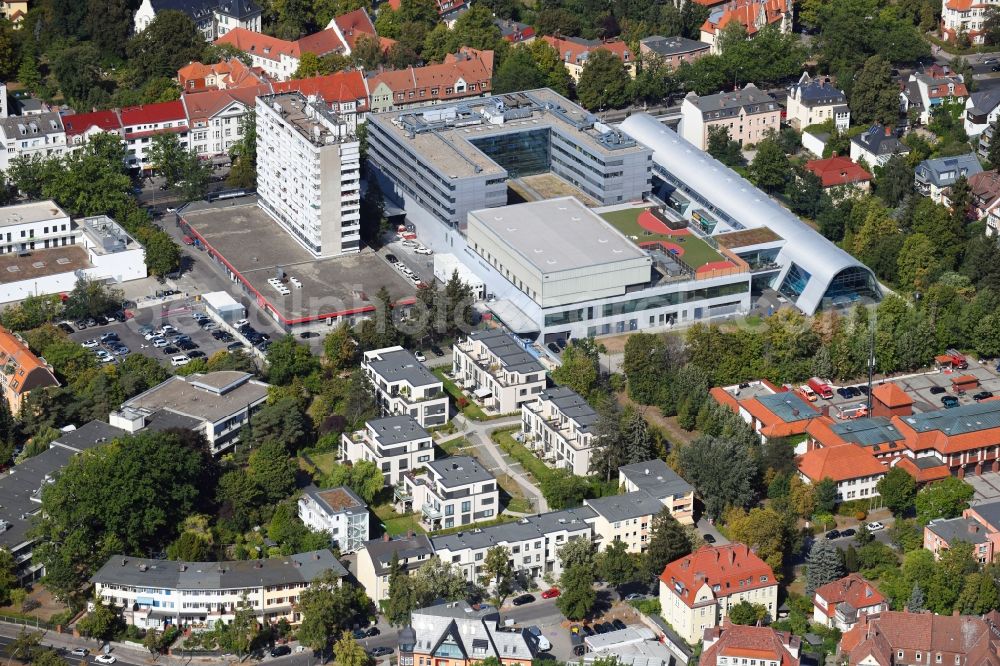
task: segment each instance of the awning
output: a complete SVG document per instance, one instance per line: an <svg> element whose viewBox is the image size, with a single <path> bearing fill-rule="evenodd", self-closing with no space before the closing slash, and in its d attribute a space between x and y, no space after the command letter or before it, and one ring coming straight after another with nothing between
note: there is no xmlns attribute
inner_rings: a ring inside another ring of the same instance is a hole
<svg viewBox="0 0 1000 666"><path fill-rule="evenodd" d="M541 331L539 326L526 314L509 299L501 299L488 304L488 308L512 331L517 334L524 334Z"/></svg>
<svg viewBox="0 0 1000 666"><path fill-rule="evenodd" d="M475 389L474 393L475 397L481 399L485 398L491 395L491 391L489 388L482 387Z"/></svg>

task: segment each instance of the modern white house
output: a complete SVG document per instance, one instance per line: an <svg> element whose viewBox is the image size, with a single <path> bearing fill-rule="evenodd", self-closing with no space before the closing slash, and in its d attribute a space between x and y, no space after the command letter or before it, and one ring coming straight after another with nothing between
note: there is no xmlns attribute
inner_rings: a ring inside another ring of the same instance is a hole
<svg viewBox="0 0 1000 666"><path fill-rule="evenodd" d="M399 485L405 473L425 466L434 460L434 449L431 435L411 416L405 414L367 421L363 430L342 434L340 453L341 459L352 462L367 460L376 464L382 472L386 485Z"/></svg>
<svg viewBox="0 0 1000 666"><path fill-rule="evenodd" d="M449 421L449 401L443 387L443 382L434 375L408 351L398 346L364 352L362 370L373 386L376 396L376 401L384 415L409 415L423 427L443 425Z"/></svg>
<svg viewBox="0 0 1000 666"><path fill-rule="evenodd" d="M536 357L528 352L525 345L509 334L499 329L474 332L453 344L453 376L461 387L470 391L491 413L506 414L518 411L523 405L533 400L546 386L546 371Z"/></svg>
<svg viewBox="0 0 1000 666"><path fill-rule="evenodd" d="M342 553L352 553L360 549L369 538L369 513L367 505L350 487L343 486L321 490L311 485L306 487L298 501L298 516L310 530L329 532L332 547L336 548Z"/></svg>
<svg viewBox="0 0 1000 666"><path fill-rule="evenodd" d="M587 476L591 471L591 452L596 435L595 426L598 420L598 414L581 396L568 387L558 386L538 393L535 400L522 404L522 431L525 445L546 462L557 468L570 470L575 476Z"/></svg>
<svg viewBox="0 0 1000 666"><path fill-rule="evenodd" d="M161 630L170 626L188 626L196 630L210 630L219 621L230 623L241 604L247 603L261 623L269 623L284 619L294 624L302 620L296 605L301 594L323 575L330 571L339 581L349 573L328 549L281 557L256 560L217 562L182 562L131 557L127 555L113 555L91 578L97 598L121 610L126 622L141 628Z"/></svg>
<svg viewBox="0 0 1000 666"><path fill-rule="evenodd" d="M258 97L256 105L258 195L261 208L271 216L279 226L316 258L360 252L360 145L352 127L321 102L310 100L298 91Z"/></svg>
<svg viewBox="0 0 1000 666"><path fill-rule="evenodd" d="M420 512L422 525L430 531L455 527L495 518L500 513L498 485L494 476L472 456L453 456L427 462L423 468L412 470L403 475L401 485L396 488L395 502L403 513Z"/></svg>

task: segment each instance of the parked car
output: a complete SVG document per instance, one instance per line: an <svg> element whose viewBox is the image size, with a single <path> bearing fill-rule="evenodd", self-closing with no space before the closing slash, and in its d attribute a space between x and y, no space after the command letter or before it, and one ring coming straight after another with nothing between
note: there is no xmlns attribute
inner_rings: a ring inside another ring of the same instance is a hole
<svg viewBox="0 0 1000 666"><path fill-rule="evenodd" d="M217 340L224 341L232 341L232 335L226 331L217 329L211 332L212 337Z"/></svg>
<svg viewBox="0 0 1000 666"><path fill-rule="evenodd" d="M365 637L372 637L380 635L380 630L375 626L371 626L365 633Z"/></svg>
<svg viewBox="0 0 1000 666"><path fill-rule="evenodd" d="M102 654L95 657L95 662L102 664L112 664L116 663L117 659L114 655L106 654Z"/></svg>
<svg viewBox="0 0 1000 666"><path fill-rule="evenodd" d="M203 358L207 355L203 352L198 350L190 351L187 355L190 359Z"/></svg>
<svg viewBox="0 0 1000 666"><path fill-rule="evenodd" d="M946 396L942 396L941 401L942 405L947 409L953 408L959 406L959 401L957 397L948 395L944 395Z"/></svg>
<svg viewBox="0 0 1000 666"><path fill-rule="evenodd" d="M990 391L984 391L986 390L980 392L973 395L973 400L979 402L988 398L993 397L993 393Z"/></svg>
<svg viewBox="0 0 1000 666"><path fill-rule="evenodd" d="M847 391L846 387L841 387L836 389L836 393L842 398L846 399L850 397Z"/></svg>
<svg viewBox="0 0 1000 666"><path fill-rule="evenodd" d="M557 355L561 353L562 350L553 342L549 342L546 346L551 352Z"/></svg>
<svg viewBox="0 0 1000 666"><path fill-rule="evenodd" d="M167 356L171 356L179 353L180 349L178 347L171 345L162 348L162 353Z"/></svg>
<svg viewBox="0 0 1000 666"><path fill-rule="evenodd" d="M884 529L884 524L878 521L872 521L867 524L867 527L870 532L878 531Z"/></svg>
<svg viewBox="0 0 1000 666"><path fill-rule="evenodd" d="M612 623L613 627L617 630L623 630L626 628L626 624L620 619L615 619Z"/></svg>
<svg viewBox="0 0 1000 666"><path fill-rule="evenodd" d="M581 628L585 636L592 636L596 633L593 628L589 625L584 624Z"/></svg>
<svg viewBox="0 0 1000 666"><path fill-rule="evenodd" d="M176 355L171 358L171 364L173 367L177 367L186 365L190 362L190 358L185 355Z"/></svg>
<svg viewBox="0 0 1000 666"><path fill-rule="evenodd" d="M630 593L623 599L626 601L640 600L646 598L647 595L645 595L638 593Z"/></svg>
<svg viewBox="0 0 1000 666"><path fill-rule="evenodd" d="M444 352L439 346L435 345L431 345L430 348L431 352L437 357L444 357Z"/></svg>
<svg viewBox="0 0 1000 666"><path fill-rule="evenodd" d="M177 346L181 349L187 351L193 350L198 348L197 344L189 340L181 340L177 342Z"/></svg>
<svg viewBox="0 0 1000 666"><path fill-rule="evenodd" d="M390 647L383 646L374 648L368 651L369 656L373 658L377 658L389 655L393 653L393 649Z"/></svg>
<svg viewBox="0 0 1000 666"><path fill-rule="evenodd" d="M271 658L279 657L291 654L291 648L286 645L278 645L271 649L270 654Z"/></svg>
<svg viewBox="0 0 1000 666"><path fill-rule="evenodd" d="M929 390L930 394L936 395L941 394L946 392L946 388L939 386L932 386Z"/></svg>
<svg viewBox="0 0 1000 666"><path fill-rule="evenodd" d="M716 541L715 536L709 533L705 533L701 535L703 536L702 537L705 542L709 544L714 544Z"/></svg>
<svg viewBox="0 0 1000 666"><path fill-rule="evenodd" d="M851 528L840 531L841 538L852 537L856 535L856 530Z"/></svg>
<svg viewBox="0 0 1000 666"><path fill-rule="evenodd" d="M123 356L130 354L130 349L126 346L122 345L114 347L113 352L118 355Z"/></svg>
<svg viewBox="0 0 1000 666"><path fill-rule="evenodd" d="M425 355L420 351L416 351L414 355L417 361L421 362L425 362L427 360Z"/></svg>
<svg viewBox="0 0 1000 666"><path fill-rule="evenodd" d="M98 347L100 343L95 339L89 339L80 344L84 347L90 349Z"/></svg>
<svg viewBox="0 0 1000 666"><path fill-rule="evenodd" d="M826 533L825 538L828 540L832 540L837 539L841 537L841 533L838 529L834 529Z"/></svg>
<svg viewBox="0 0 1000 666"><path fill-rule="evenodd" d="M89 655L89 650L85 648L79 648L79 647L72 650L70 654L73 656L81 657L85 657Z"/></svg>
<svg viewBox="0 0 1000 666"><path fill-rule="evenodd" d="M99 338L101 342L118 341L120 340L119 335L114 332L108 332L103 334Z"/></svg>
<svg viewBox="0 0 1000 666"><path fill-rule="evenodd" d="M553 587L541 593L541 597L544 599L557 598L561 593L559 589L555 587Z"/></svg>
<svg viewBox="0 0 1000 666"><path fill-rule="evenodd" d="M312 338L319 337L320 334L312 331L308 331L300 333L300 338L304 339L308 339Z"/></svg>
<svg viewBox="0 0 1000 666"><path fill-rule="evenodd" d="M240 350L245 349L245 345L241 342L236 341L227 345L226 349L231 352Z"/></svg>
<svg viewBox="0 0 1000 666"><path fill-rule="evenodd" d="M59 329L68 334L74 333L75 331L71 325L65 322L61 322L56 325Z"/></svg>
<svg viewBox="0 0 1000 666"><path fill-rule="evenodd" d="M534 596L530 594L523 594L513 599L512 604L515 606L519 606L531 603L536 600Z"/></svg>
<svg viewBox="0 0 1000 666"><path fill-rule="evenodd" d="M413 251L417 254L424 255L431 255L433 252L429 249L425 247L422 246L417 248Z"/></svg>
<svg viewBox="0 0 1000 666"><path fill-rule="evenodd" d="M869 389L867 385L860 385L856 387L855 387L861 394L866 396L869 395Z"/></svg>
<svg viewBox="0 0 1000 666"><path fill-rule="evenodd" d="M249 324L249 320L247 319L241 319L236 322L235 322L234 326L238 329L244 326Z"/></svg>
<svg viewBox="0 0 1000 666"><path fill-rule="evenodd" d="M360 640L366 638L366 630L358 628L352 631L352 635L355 640Z"/></svg>
<svg viewBox="0 0 1000 666"><path fill-rule="evenodd" d="M385 255L385 259L388 263L393 264L394 264L398 262L398 260L397 256L391 253L389 253Z"/></svg>

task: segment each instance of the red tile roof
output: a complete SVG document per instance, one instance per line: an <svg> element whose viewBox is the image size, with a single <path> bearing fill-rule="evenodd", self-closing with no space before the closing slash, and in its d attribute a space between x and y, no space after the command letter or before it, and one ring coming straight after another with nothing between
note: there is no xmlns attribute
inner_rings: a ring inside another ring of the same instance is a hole
<svg viewBox="0 0 1000 666"><path fill-rule="evenodd" d="M363 34L369 35L373 37L377 37L377 33L369 15L364 8L360 8L352 12L335 18L334 22L350 49L353 49L356 41L359 36Z"/></svg>
<svg viewBox="0 0 1000 666"><path fill-rule="evenodd" d="M205 121L223 110L234 102L238 102L251 109L256 105L255 98L259 95L269 94L270 90L268 86L262 85L254 88L241 88L229 90L206 90L190 93L185 93L182 98L190 121L193 127L197 122Z"/></svg>
<svg viewBox="0 0 1000 666"><path fill-rule="evenodd" d="M881 666L891 666L894 652L901 650L909 653L907 657L913 657L913 652L918 651L926 655L942 653L964 657L961 663L980 666L1000 666L1000 658L991 648L991 634L988 623L977 617L936 615L929 613L914 613L887 611L876 617L863 616L853 628L844 634L841 644L842 651L848 655L850 665L855 666L871 654Z"/></svg>
<svg viewBox="0 0 1000 666"><path fill-rule="evenodd" d="M917 482L922 484L946 478L950 475L950 468L945 464L943 464L928 468L922 468L916 465L914 461L907 455L898 459L894 466L898 467L911 475Z"/></svg>
<svg viewBox="0 0 1000 666"><path fill-rule="evenodd" d="M827 478L838 482L884 474L886 470L884 466L874 458L866 448L852 445L814 449L800 456L797 466L800 472L815 483Z"/></svg>
<svg viewBox="0 0 1000 666"><path fill-rule="evenodd" d="M800 648L800 639L787 632L779 632L770 627L744 626L733 624L726 619L721 626L713 627L705 630L704 640L712 643L702 654L698 662L704 666L716 666L719 657L728 657L730 663L735 663L734 658L760 659L777 662L782 666L797 666L801 663L797 656Z"/></svg>
<svg viewBox="0 0 1000 666"><path fill-rule="evenodd" d="M421 99L430 100L435 99L442 100L460 98L489 91L492 74L493 51L481 51L482 57L450 58L440 64L405 69L380 72L372 76L368 83L368 89L373 92L379 84L384 84L395 94L403 93L409 100L408 91L430 90L438 89L437 95L427 94ZM451 93L446 92L460 77L468 84L477 84L477 91L458 92L453 89Z"/></svg>
<svg viewBox="0 0 1000 666"><path fill-rule="evenodd" d="M733 543L719 546L704 546L689 555L667 564L659 579L688 606L692 607L700 589L707 584L716 598L726 597L734 593L777 585L772 569L743 543Z"/></svg>
<svg viewBox="0 0 1000 666"><path fill-rule="evenodd" d="M181 120L186 120L185 108L180 100L173 101L128 107L121 109L122 124L126 127L176 121Z"/></svg>
<svg viewBox="0 0 1000 666"><path fill-rule="evenodd" d="M612 52L624 63L630 63L634 58L627 44L621 40L611 40L600 42L575 38L563 38L551 36L542 36L544 40L557 51L561 60L579 65L583 64L590 52L598 50L607 50Z"/></svg>
<svg viewBox="0 0 1000 666"><path fill-rule="evenodd" d="M823 187L831 187L856 183L869 182L873 176L862 167L846 157L840 156L836 156L829 158L806 161L805 168L820 178Z"/></svg>
<svg viewBox="0 0 1000 666"><path fill-rule="evenodd" d="M858 574L852 573L845 577L819 587L815 592L814 599L824 599L827 607L825 612L828 617L833 617L836 612L836 606L841 603L846 603L856 610L882 605L887 601L873 585ZM817 606L822 612L822 607Z"/></svg>
<svg viewBox="0 0 1000 666"><path fill-rule="evenodd" d="M306 95L317 95L330 104L362 100L360 111L367 111L368 90L363 75L357 70L344 70L333 74L283 82L276 82L272 84L273 92L278 93L292 91L299 91Z"/></svg>
<svg viewBox="0 0 1000 666"><path fill-rule="evenodd" d="M327 29L301 38L295 43L300 53L310 53L321 56L336 52L344 49L344 44L340 37L335 30Z"/></svg>
<svg viewBox="0 0 1000 666"><path fill-rule="evenodd" d="M85 133L89 128L96 127L107 132L120 132L122 128L122 121L115 110L106 110L87 113L81 113L63 116L62 120L67 136L73 136Z"/></svg>
<svg viewBox="0 0 1000 666"><path fill-rule="evenodd" d="M726 10L715 23L707 19L700 29L711 34L723 30L732 20L744 24L748 36L754 35L758 30L757 25L761 17L767 25L780 23L784 15L789 12L790 0L766 0L762 3L758 0L737 0L735 5ZM764 17L760 16L763 11Z"/></svg>
<svg viewBox="0 0 1000 666"><path fill-rule="evenodd" d="M0 326L0 380L10 392L16 395L21 395L29 392L34 389L49 386L58 386L59 382L47 365L42 362L19 338Z"/></svg>
<svg viewBox="0 0 1000 666"><path fill-rule="evenodd" d="M289 41L241 28L235 28L216 40L215 44L229 44L247 53L279 62L282 55L295 59L300 58L302 53L309 52L321 56L342 50L344 45L336 31L331 29L321 31L304 37L296 41Z"/></svg>
<svg viewBox="0 0 1000 666"><path fill-rule="evenodd" d="M222 89L255 86L262 83L259 75L237 58L231 58L230 60L208 65L198 62L192 62L178 69L178 81L184 91L193 91L205 88L205 79L211 76L218 77L219 83L213 88Z"/></svg>
<svg viewBox="0 0 1000 666"><path fill-rule="evenodd" d="M904 390L894 383L888 382L889 383L879 384L872 389L872 396L880 402L888 407L893 408L913 406L914 401Z"/></svg>

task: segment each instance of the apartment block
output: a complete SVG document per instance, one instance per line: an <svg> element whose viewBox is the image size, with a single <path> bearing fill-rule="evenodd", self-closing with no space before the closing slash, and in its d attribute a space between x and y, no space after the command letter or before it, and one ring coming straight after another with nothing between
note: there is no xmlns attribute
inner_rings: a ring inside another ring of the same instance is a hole
<svg viewBox="0 0 1000 666"><path fill-rule="evenodd" d="M259 205L293 238L316 258L360 252L360 144L348 125L337 115L298 92L259 97L257 101L257 164Z"/></svg>
<svg viewBox="0 0 1000 666"><path fill-rule="evenodd" d="M213 158L220 157L228 163L230 149L243 138L244 122L247 113L255 108L256 96L269 92L265 86L255 86L221 90L207 90L184 94L181 99L189 120L189 149L204 158Z"/></svg>
<svg viewBox="0 0 1000 666"><path fill-rule="evenodd" d="M919 666L925 664L941 664L949 666L1000 666L1000 613L994 610L981 617L971 616L887 611L878 615L864 615L854 627L843 635L840 645L840 654L847 666Z"/></svg>
<svg viewBox="0 0 1000 666"><path fill-rule="evenodd" d="M472 392L488 411L503 414L515 413L525 404L531 401L546 387L546 371L535 356L528 352L524 344L509 334L499 329L473 332L453 345L453 376L461 387Z"/></svg>
<svg viewBox="0 0 1000 666"><path fill-rule="evenodd" d="M195 25L205 40L212 41L232 30L239 28L259 32L261 28L262 9L254 0L141 0L133 19L135 34L144 31L160 12L168 10L182 12L194 21Z"/></svg>
<svg viewBox="0 0 1000 666"><path fill-rule="evenodd" d="M525 445L546 462L559 469L566 469L578 476L589 475L591 467L591 452L596 435L595 428L598 418L596 411L578 394L568 387L558 386L538 393L535 400L521 404L522 430Z"/></svg>
<svg viewBox="0 0 1000 666"><path fill-rule="evenodd" d="M733 543L721 546L704 546L692 553L668 564L660 577L660 602L662 616L684 640L692 644L700 640L707 630L716 627L728 616L729 608L743 601L764 605L770 617L775 617L777 609L778 584L771 568L745 544Z"/></svg>
<svg viewBox="0 0 1000 666"><path fill-rule="evenodd" d="M787 99L786 115L788 122L801 130L811 125L832 121L836 130L843 133L850 127L850 111L845 93L834 86L829 78L820 76L812 77L805 71L796 85L791 86Z"/></svg>
<svg viewBox="0 0 1000 666"><path fill-rule="evenodd" d="M365 352L361 368L374 387L377 401L384 415L409 415L423 427L431 427L445 424L449 419L449 400L443 388L443 382L435 376L409 352L399 346Z"/></svg>
<svg viewBox="0 0 1000 666"><path fill-rule="evenodd" d="M654 35L640 39L639 44L640 54L645 58L655 58L672 69L677 69L683 62L691 63L709 53L710 45L706 43L679 36L666 37Z"/></svg>
<svg viewBox="0 0 1000 666"><path fill-rule="evenodd" d="M275 80L288 81L298 70L302 54L311 53L319 57L345 51L345 45L336 31L331 29L323 30L294 41L286 40L243 28L237 28L230 31L215 41L215 45L228 45L240 50L250 58L252 67L259 69Z"/></svg>
<svg viewBox="0 0 1000 666"><path fill-rule="evenodd" d="M429 531L450 528L495 518L500 513L498 485L494 476L475 459L469 456L454 456L443 459L428 461L423 467L403 473L401 486L396 488L395 502L402 513L420 512L422 526Z"/></svg>
<svg viewBox="0 0 1000 666"><path fill-rule="evenodd" d="M483 97L490 95L493 70L493 51L465 48L454 54L448 54L442 63L396 70L384 70L371 75L367 83L371 98L372 111L378 113L428 106L464 99Z"/></svg>
<svg viewBox="0 0 1000 666"><path fill-rule="evenodd" d="M60 156L66 151L66 135L60 114L55 112L44 112L40 114L0 117L0 170L7 170L13 158L20 157L45 159Z"/></svg>
<svg viewBox="0 0 1000 666"><path fill-rule="evenodd" d="M648 544L653 518L663 510L664 505L647 493L641 491L631 493L584 500L584 504L594 511L595 517L591 522L594 532L594 539L599 550L603 551L614 542L623 542L630 553L640 553L645 551Z"/></svg>
<svg viewBox="0 0 1000 666"><path fill-rule="evenodd" d="M643 492L652 497L669 510L674 519L684 525L694 525L694 488L673 470L661 459L657 459L626 465L619 468L619 486L628 494Z"/></svg>
<svg viewBox="0 0 1000 666"><path fill-rule="evenodd" d="M414 418L406 414L367 421L363 430L342 434L340 454L342 460L354 462L365 460L375 463L383 473L386 485L398 485L402 483L403 475L411 470L425 466L434 460L434 448L431 436Z"/></svg>
<svg viewBox="0 0 1000 666"><path fill-rule="evenodd" d="M939 559L942 553L960 540L972 545L974 559L983 564L993 563L1000 548L1000 501L978 503L964 510L962 516L950 519L935 519L925 526L923 532L923 547L934 554L935 559Z"/></svg>
<svg viewBox="0 0 1000 666"><path fill-rule="evenodd" d="M635 55L626 43L620 39L604 40L589 40L577 37L542 36L542 38L557 52L567 71L574 82L578 83L590 55L597 50L606 50L618 57L629 76L634 79L636 72Z"/></svg>
<svg viewBox="0 0 1000 666"><path fill-rule="evenodd" d="M330 535L332 547L336 548L342 553L353 553L360 549L369 538L369 512L366 503L352 490L345 486L320 490L311 485L305 488L298 502L298 516L309 529L317 531L325 531Z"/></svg>
<svg viewBox="0 0 1000 666"><path fill-rule="evenodd" d="M169 626L189 626L196 630L212 630L218 622L228 623L233 620L236 609L246 602L261 623L268 624L283 619L294 624L302 619L296 605L301 594L312 586L313 582L328 572L341 579L349 574L329 550L320 550L283 557L257 560L220 562L184 562L139 558L114 554L91 578L98 599L121 610L126 622L140 628L161 630Z"/></svg>
<svg viewBox="0 0 1000 666"><path fill-rule="evenodd" d="M743 89L699 97L695 92L689 92L682 102L679 131L682 137L702 150L707 150L709 129L713 127L721 127L726 129L731 140L739 142L741 146L756 144L770 132L780 130L781 106L768 94L760 90L752 83L748 83Z"/></svg>
<svg viewBox="0 0 1000 666"><path fill-rule="evenodd" d="M127 166L148 171L154 167L149 162L148 152L151 147L153 137L158 134L169 133L177 133L181 148L188 149L188 120L186 111L182 102L179 100L121 108L120 115L122 128L127 154Z"/></svg>
<svg viewBox="0 0 1000 666"><path fill-rule="evenodd" d="M473 666L487 659L496 659L501 666L529 666L532 662L534 652L525 631L509 631L500 625L500 616L492 606L474 610L466 601L456 601L416 610L412 613L410 625L399 632L399 666L437 663L447 659L449 666Z"/></svg>
<svg viewBox="0 0 1000 666"><path fill-rule="evenodd" d="M395 556L402 571L411 575L435 555L429 539L425 534L410 534L392 539L387 533L383 538L366 542L358 552L357 561L357 579L368 595L376 604L388 597L392 562Z"/></svg>

